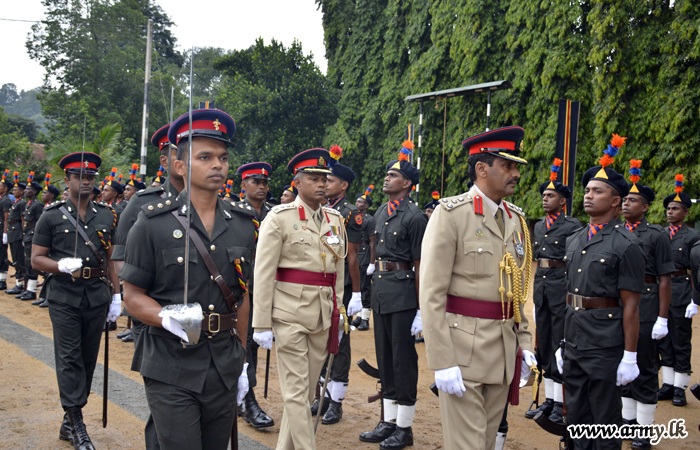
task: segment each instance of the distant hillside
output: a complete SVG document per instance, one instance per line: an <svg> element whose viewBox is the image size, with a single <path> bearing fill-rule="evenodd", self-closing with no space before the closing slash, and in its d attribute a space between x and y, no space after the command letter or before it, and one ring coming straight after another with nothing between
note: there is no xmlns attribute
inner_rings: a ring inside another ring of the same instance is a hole
<svg viewBox="0 0 700 450"><path fill-rule="evenodd" d="M15 85L9 83L3 85L0 89L0 104L4 109L5 113L10 114L15 114L34 121L36 124L38 131L47 132L45 125L47 121L41 113L41 107L40 103L37 99L37 93L40 92L40 87L35 88L28 91L23 91L17 92Z"/></svg>

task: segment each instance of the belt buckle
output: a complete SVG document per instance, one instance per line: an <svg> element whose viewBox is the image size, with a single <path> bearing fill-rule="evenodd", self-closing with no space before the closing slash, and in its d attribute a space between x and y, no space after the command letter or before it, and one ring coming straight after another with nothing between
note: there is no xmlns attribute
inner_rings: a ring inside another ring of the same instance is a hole
<svg viewBox="0 0 700 450"><path fill-rule="evenodd" d="M90 278L91 276L91 267L83 267L81 273L81 278L86 279Z"/></svg>
<svg viewBox="0 0 700 450"><path fill-rule="evenodd" d="M384 261L378 261L378 270L381 271L386 271L386 262Z"/></svg>
<svg viewBox="0 0 700 450"><path fill-rule="evenodd" d="M572 301L572 305L571 305L576 311L581 310L586 310L583 306L583 297L577 294L571 294Z"/></svg>
<svg viewBox="0 0 700 450"><path fill-rule="evenodd" d="M220 314L218 313L210 313L208 318L207 320L207 324L208 332L209 332L213 334L218 333L221 329L221 323ZM217 328L216 330L212 330L211 323L211 318L216 316L217 320Z"/></svg>

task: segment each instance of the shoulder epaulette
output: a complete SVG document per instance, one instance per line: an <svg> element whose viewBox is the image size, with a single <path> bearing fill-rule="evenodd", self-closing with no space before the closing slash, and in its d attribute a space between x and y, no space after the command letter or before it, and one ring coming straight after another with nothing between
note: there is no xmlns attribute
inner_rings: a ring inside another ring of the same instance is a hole
<svg viewBox="0 0 700 450"><path fill-rule="evenodd" d="M230 210L245 214L249 216L257 217L257 213L253 207L248 204L244 201L240 201L236 202L230 202Z"/></svg>
<svg viewBox="0 0 700 450"><path fill-rule="evenodd" d="M57 200L59 201L55 201L45 206L45 210L47 210L57 208L65 204L65 200Z"/></svg>
<svg viewBox="0 0 700 450"><path fill-rule="evenodd" d="M140 190L135 193L135 195L140 196L145 194L156 193L156 194L160 192L164 191L164 189L162 185L160 186L152 187L145 189Z"/></svg>
<svg viewBox="0 0 700 450"><path fill-rule="evenodd" d="M617 224L614 226L614 230L615 230L624 236L631 241L637 240L638 238L634 233L628 230L627 229L624 225L625 224Z"/></svg>
<svg viewBox="0 0 700 450"><path fill-rule="evenodd" d="M666 230L662 226L657 224L653 224L649 222L647 222L647 227L661 233L666 233Z"/></svg>
<svg viewBox="0 0 700 450"><path fill-rule="evenodd" d="M292 203L288 203L286 204L282 204L274 206L271 210L271 212L276 213L280 213L281 211L290 210L296 210L296 206Z"/></svg>
<svg viewBox="0 0 700 450"><path fill-rule="evenodd" d="M519 207L510 202L504 201L504 202L511 211L515 212L521 216L525 217L523 210Z"/></svg>
<svg viewBox="0 0 700 450"><path fill-rule="evenodd" d="M100 201L95 203L100 206L110 210L110 211L114 211L114 208L110 205L104 202Z"/></svg>
<svg viewBox="0 0 700 450"><path fill-rule="evenodd" d="M147 217L151 217L167 212L171 211L179 207L179 203L174 199L159 199L148 203L144 204L141 208L144 213Z"/></svg>
<svg viewBox="0 0 700 450"><path fill-rule="evenodd" d="M334 208L323 206L323 210L325 211L342 217L342 214Z"/></svg>
<svg viewBox="0 0 700 450"><path fill-rule="evenodd" d="M449 211L454 209L465 204L471 203L474 200L470 194L463 194L457 196L441 198L439 202L440 206L444 209Z"/></svg>

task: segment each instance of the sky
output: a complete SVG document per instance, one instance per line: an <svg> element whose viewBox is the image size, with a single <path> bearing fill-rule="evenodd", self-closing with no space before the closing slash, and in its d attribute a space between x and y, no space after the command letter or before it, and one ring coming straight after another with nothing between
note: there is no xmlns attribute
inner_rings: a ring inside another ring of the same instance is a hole
<svg viewBox="0 0 700 450"><path fill-rule="evenodd" d="M262 37L267 44L273 38L288 48L295 38L300 41L305 54L313 53L315 62L325 74L327 65L323 38L322 15L314 0L226 0L217 2L203 1L196 2L181 0L155 0L176 25L172 29L181 51L193 47L219 47L229 50L244 49L254 44L256 38ZM4 63L0 65L0 86L6 83L14 83L19 91L31 89L42 85L44 69L28 56L25 43L33 23L0 20L0 40L3 44ZM0 11L0 19L10 19L35 21L44 18L42 0L24 0L5 3Z"/></svg>

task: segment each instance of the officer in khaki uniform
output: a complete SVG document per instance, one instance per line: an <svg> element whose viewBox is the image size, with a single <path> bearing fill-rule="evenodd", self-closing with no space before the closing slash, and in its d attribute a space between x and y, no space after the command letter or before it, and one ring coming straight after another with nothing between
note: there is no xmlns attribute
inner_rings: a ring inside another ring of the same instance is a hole
<svg viewBox="0 0 700 450"><path fill-rule="evenodd" d="M271 349L274 331L279 375L284 408L277 446L278 450L299 450L316 448L310 407L323 362L329 352L338 353L339 308L342 308L342 296L344 285L344 262L347 240L344 230L343 217L334 209L321 206L325 196L326 175L330 173L328 163L330 156L328 151L323 149L309 149L295 156L288 164L288 170L295 175L295 181L299 194L293 203L275 206L261 225L254 273L255 283L253 323L255 340L263 349Z"/></svg>
<svg viewBox="0 0 700 450"><path fill-rule="evenodd" d="M519 155L524 132L520 127L512 126L485 132L463 141L463 148L469 152L469 176L475 185L466 193L455 197L443 198L429 221L422 247L421 279L431 281L420 285L420 299L429 369L435 370L436 386L441 390L440 401L445 450L493 450L497 431L506 404L510 385L514 379L518 382L523 372L536 363L531 347L531 336L523 310L529 285L531 256L528 233L521 210L502 199L513 194L520 175L516 164L527 164ZM511 277L498 268L503 260L514 272ZM518 347L522 348L522 363L517 367Z"/></svg>

